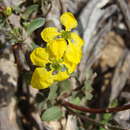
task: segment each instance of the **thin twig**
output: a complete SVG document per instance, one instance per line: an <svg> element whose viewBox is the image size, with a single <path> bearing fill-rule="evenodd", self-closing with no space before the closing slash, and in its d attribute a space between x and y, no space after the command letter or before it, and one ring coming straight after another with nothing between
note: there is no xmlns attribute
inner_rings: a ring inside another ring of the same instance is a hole
<svg viewBox="0 0 130 130"><path fill-rule="evenodd" d="M87 116L85 114L85 116L80 114L73 111L67 107L68 112L75 115L81 119L89 121L91 123L92 123L97 126L102 126L104 128L108 128L116 130L126 130L117 126L108 124L104 124Z"/></svg>
<svg viewBox="0 0 130 130"><path fill-rule="evenodd" d="M48 14L52 8L52 2L50 0L50 6L45 16L43 17L47 17Z"/></svg>
<svg viewBox="0 0 130 130"><path fill-rule="evenodd" d="M76 110L78 110L83 112L96 113L109 113L122 111L130 109L130 104L121 106L120 107L108 108L89 108L81 106L76 105L64 100L61 100L60 102L63 106L72 108Z"/></svg>
<svg viewBox="0 0 130 130"><path fill-rule="evenodd" d="M61 7L61 13L67 12L66 3L65 5L65 0L59 0Z"/></svg>
<svg viewBox="0 0 130 130"><path fill-rule="evenodd" d="M18 70L22 72L23 70L27 70L26 69L21 59L20 52L21 49L22 51L22 45L24 44L20 43L16 43L15 45L12 45L12 48L15 59L15 63L17 64Z"/></svg>

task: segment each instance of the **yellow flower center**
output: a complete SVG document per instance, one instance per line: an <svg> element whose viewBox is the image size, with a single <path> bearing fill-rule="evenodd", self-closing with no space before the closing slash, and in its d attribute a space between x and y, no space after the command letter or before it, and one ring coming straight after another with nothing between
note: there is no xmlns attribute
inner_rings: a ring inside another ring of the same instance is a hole
<svg viewBox="0 0 130 130"><path fill-rule="evenodd" d="M68 31L62 31L61 36L63 38L66 40L68 40L69 39L71 35L69 34L72 32Z"/></svg>

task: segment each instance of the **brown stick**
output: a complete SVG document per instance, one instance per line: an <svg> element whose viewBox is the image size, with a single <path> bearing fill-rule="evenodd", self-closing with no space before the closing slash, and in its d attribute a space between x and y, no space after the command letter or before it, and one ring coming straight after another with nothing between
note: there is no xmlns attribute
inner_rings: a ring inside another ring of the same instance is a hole
<svg viewBox="0 0 130 130"><path fill-rule="evenodd" d="M130 109L130 104L121 106L120 107L108 108L89 108L81 106L76 105L64 100L62 100L61 103L63 106L72 108L73 109L78 110L83 112L96 113L109 113L123 111L129 109Z"/></svg>
<svg viewBox="0 0 130 130"><path fill-rule="evenodd" d="M103 126L101 127L106 128L107 126L108 129L121 130L127 130L125 129L115 125L105 124L102 123L102 122L95 120L91 118L86 115L82 115L78 113L77 114L74 110L73 112L70 108L67 108L68 112L71 114L75 115L81 119L83 119L83 120L91 123L97 126Z"/></svg>

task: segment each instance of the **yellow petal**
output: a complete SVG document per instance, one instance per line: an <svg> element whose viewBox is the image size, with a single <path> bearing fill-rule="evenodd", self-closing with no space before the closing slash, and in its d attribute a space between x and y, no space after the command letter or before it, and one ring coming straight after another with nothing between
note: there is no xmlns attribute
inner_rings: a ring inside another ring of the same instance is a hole
<svg viewBox="0 0 130 130"><path fill-rule="evenodd" d="M44 31L41 32L41 36L44 41L49 42L53 40L59 35L60 35L60 34L57 29L58 28L52 27L48 27L42 30Z"/></svg>
<svg viewBox="0 0 130 130"><path fill-rule="evenodd" d="M64 64L67 68L69 74L73 73L76 69L77 65L77 64L71 62L71 63L65 60L62 64Z"/></svg>
<svg viewBox="0 0 130 130"><path fill-rule="evenodd" d="M80 61L82 55L82 51L81 48L78 47L73 44L69 44L66 51L64 55L64 62L74 65L72 64L78 64Z"/></svg>
<svg viewBox="0 0 130 130"><path fill-rule="evenodd" d="M33 64L34 65L39 66L43 66L47 63L51 61L49 61L49 56L45 48L37 47L39 48L35 48L30 55L30 58Z"/></svg>
<svg viewBox="0 0 130 130"><path fill-rule="evenodd" d="M37 89L43 89L47 88L53 84L54 80L54 76L53 76L51 71L47 71L45 68L39 67L38 69L37 67L33 73L31 83L32 87L36 88Z"/></svg>
<svg viewBox="0 0 130 130"><path fill-rule="evenodd" d="M54 59L58 60L63 57L63 55L67 47L67 43L66 42L63 38L59 38L59 39L54 40L48 43L47 48L48 51L50 55L50 59Z"/></svg>
<svg viewBox="0 0 130 130"><path fill-rule="evenodd" d="M78 24L77 21L74 16L71 12L66 12L62 14L60 18L61 23L65 26L66 31L70 31L71 29L76 28Z"/></svg>
<svg viewBox="0 0 130 130"><path fill-rule="evenodd" d="M70 34L70 39L68 39L69 43L71 43L77 45L78 47L82 47L84 43L83 39L77 34L78 33L73 32L71 33Z"/></svg>
<svg viewBox="0 0 130 130"><path fill-rule="evenodd" d="M66 72L57 72L59 73L54 75L54 79L57 81L60 81L68 79L70 75L65 71Z"/></svg>

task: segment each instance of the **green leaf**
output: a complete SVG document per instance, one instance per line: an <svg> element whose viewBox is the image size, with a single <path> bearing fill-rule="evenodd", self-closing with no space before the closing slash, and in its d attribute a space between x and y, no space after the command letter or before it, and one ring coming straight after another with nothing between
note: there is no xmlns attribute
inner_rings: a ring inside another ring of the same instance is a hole
<svg viewBox="0 0 130 130"><path fill-rule="evenodd" d="M75 98L71 98L70 102L73 104L78 105L80 105L81 100L79 99L81 98L77 97Z"/></svg>
<svg viewBox="0 0 130 130"><path fill-rule="evenodd" d="M66 79L68 80L65 80L59 83L60 87L60 93L66 92L70 91L72 86L71 87L71 83L70 80Z"/></svg>
<svg viewBox="0 0 130 130"><path fill-rule="evenodd" d="M93 73L91 69L86 69L86 80L90 80L91 76L92 78Z"/></svg>
<svg viewBox="0 0 130 130"><path fill-rule="evenodd" d="M93 91L93 90L92 86L90 82L86 80L85 83L84 87L82 88L86 90L84 91L89 91L89 92Z"/></svg>
<svg viewBox="0 0 130 130"><path fill-rule="evenodd" d="M47 100L45 98L45 100L39 103L36 103L36 107L40 110L46 109L48 107L47 104Z"/></svg>
<svg viewBox="0 0 130 130"><path fill-rule="evenodd" d="M107 121L108 121L112 118L112 114L108 113L104 113L106 114L103 114L103 119Z"/></svg>
<svg viewBox="0 0 130 130"><path fill-rule="evenodd" d="M38 45L33 42L32 41L31 47L32 45L32 50L40 46L38 46Z"/></svg>
<svg viewBox="0 0 130 130"><path fill-rule="evenodd" d="M57 97L57 92L58 86L56 85L54 85L50 87L50 92L49 93L48 100L51 100L55 99L56 95Z"/></svg>
<svg viewBox="0 0 130 130"><path fill-rule="evenodd" d="M91 100L93 96L90 92L85 92L85 99L87 100Z"/></svg>
<svg viewBox="0 0 130 130"><path fill-rule="evenodd" d="M84 87L82 88L82 92L83 91L85 95L85 99L87 100L91 100L93 96L92 94L91 94L93 90L92 86L90 82L86 80L85 83Z"/></svg>
<svg viewBox="0 0 130 130"><path fill-rule="evenodd" d="M24 19L28 19L29 17L32 13L37 11L39 6L38 4L34 4L28 7L27 8L23 14L22 17Z"/></svg>
<svg viewBox="0 0 130 130"><path fill-rule="evenodd" d="M99 130L107 130L105 128L101 127L100 126Z"/></svg>
<svg viewBox="0 0 130 130"><path fill-rule="evenodd" d="M115 101L114 99L110 105L109 103L109 107L116 107L118 104L118 100L116 98Z"/></svg>
<svg viewBox="0 0 130 130"><path fill-rule="evenodd" d="M42 119L42 120L46 121L59 120L62 116L62 112L60 108L56 106L52 106L54 107L49 108L43 113L41 117Z"/></svg>
<svg viewBox="0 0 130 130"><path fill-rule="evenodd" d="M45 19L43 18L37 18L32 21L30 23L27 27L27 31L29 34L36 30L37 29L44 25L45 21Z"/></svg>

